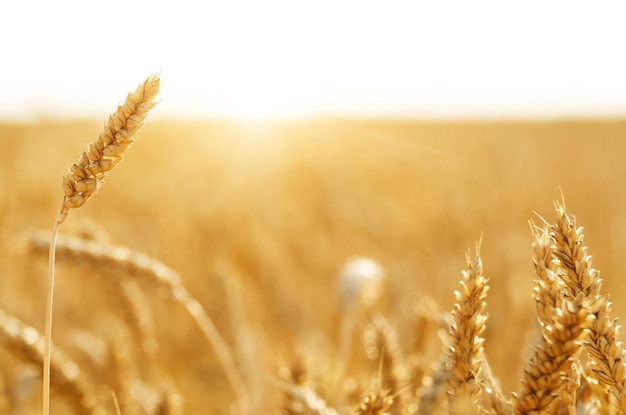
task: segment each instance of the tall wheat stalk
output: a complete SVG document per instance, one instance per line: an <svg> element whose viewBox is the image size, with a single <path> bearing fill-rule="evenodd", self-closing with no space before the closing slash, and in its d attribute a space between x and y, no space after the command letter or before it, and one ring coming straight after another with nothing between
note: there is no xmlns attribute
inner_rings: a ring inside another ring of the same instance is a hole
<svg viewBox="0 0 626 415"><path fill-rule="evenodd" d="M160 86L160 78L156 74L147 78L133 93L129 93L124 103L118 107L105 123L97 138L81 155L77 163L73 164L63 176L63 188L64 196L53 226L49 254L49 270L46 306L44 358L43 363L43 415L49 415L50 393L50 373L52 318L54 282L55 249L59 227L66 219L71 209L83 206L97 191L104 180L105 175L115 167L123 159L122 155L132 144L135 136L141 128L148 113L155 105Z"/></svg>

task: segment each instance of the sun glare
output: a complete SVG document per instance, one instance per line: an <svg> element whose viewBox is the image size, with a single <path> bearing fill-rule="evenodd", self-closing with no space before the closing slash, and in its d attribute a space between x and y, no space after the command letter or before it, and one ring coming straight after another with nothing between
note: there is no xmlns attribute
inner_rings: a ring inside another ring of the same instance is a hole
<svg viewBox="0 0 626 415"><path fill-rule="evenodd" d="M99 117L117 94L151 71L163 71L165 98L155 116L194 118L228 118L260 123L278 119L309 118L313 116L362 117L472 118L614 116L626 113L626 60L616 53L626 32L621 20L625 6L589 8L585 3L575 6L563 0L548 3L531 0L515 7L492 0L459 3L455 14L445 2L396 2L320 1L304 3L282 0L263 2L211 2L208 14L198 2L175 8L155 8L146 0L128 2L109 0L137 15L146 15L157 26L173 30L155 30L140 51L125 47L116 60L103 60L101 50L145 35L140 26L105 34L88 30L95 17L106 23L116 18L114 6L95 12L78 0L61 0L59 4L37 0L39 14L32 16L32 2L9 2L8 18L0 24L0 38L8 38L30 26L37 29L3 46L3 66L0 78L0 119L17 118ZM56 61L41 71L41 62ZM80 19L65 9L85 14ZM76 38L75 34L88 32L89 36ZM526 30L530 21L534 30Z"/></svg>
<svg viewBox="0 0 626 415"><path fill-rule="evenodd" d="M276 121L286 120L303 117L308 115L301 105L301 100L298 100L297 91L292 91L280 86L280 83L273 83L271 86L243 84L231 95L227 107L227 117L252 124L264 124Z"/></svg>
<svg viewBox="0 0 626 415"><path fill-rule="evenodd" d="M297 117L297 113L293 111L287 104L279 101L274 101L260 97L252 97L240 102L231 112L231 117L241 121L253 124L263 124L268 122Z"/></svg>

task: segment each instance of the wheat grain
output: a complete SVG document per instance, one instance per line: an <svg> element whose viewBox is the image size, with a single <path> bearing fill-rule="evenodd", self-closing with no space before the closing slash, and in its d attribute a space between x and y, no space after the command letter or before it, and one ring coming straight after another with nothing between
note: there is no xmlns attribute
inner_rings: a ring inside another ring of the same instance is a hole
<svg viewBox="0 0 626 415"><path fill-rule="evenodd" d="M481 357L483 353L484 338L481 336L485 329L485 324L487 317L485 313L485 301L488 289L487 280L483 275L482 262L479 253L479 245L477 245L476 256L472 259L467 255L467 269L463 270L459 290L455 292L456 301L452 312L453 320L450 329L451 343L446 364L447 376L447 381L451 389L450 397L451 406L458 395L470 397L472 402L477 403L481 392L479 379L481 375Z"/></svg>
<svg viewBox="0 0 626 415"><path fill-rule="evenodd" d="M540 325L545 331L545 327L549 327L555 314L555 310L559 307L564 288L562 283L558 276L559 269L555 269L551 244L548 227L540 227L531 222L530 224L533 237L532 248L533 249L532 256L536 276L534 290L535 303Z"/></svg>
<svg viewBox="0 0 626 415"><path fill-rule="evenodd" d="M575 415L577 412L577 406L579 405L578 398L578 391L581 387L582 382L581 381L582 376L579 370L576 361L571 365L567 374L565 375L563 380L565 384L561 390L558 397L558 401L551 413L557 415Z"/></svg>
<svg viewBox="0 0 626 415"><path fill-rule="evenodd" d="M517 414L532 414L544 411L550 411L560 393L567 385L566 380L580 346L579 340L583 335L593 316L589 313L588 308L579 302L573 302L556 309L554 318L550 325L545 328L546 333L537 347L530 361L525 368L521 391L515 398L515 409Z"/></svg>
<svg viewBox="0 0 626 415"><path fill-rule="evenodd" d="M607 296L601 295L601 281L598 270L592 267L591 258L584 243L583 227L577 227L575 217L567 213L564 202L556 202L555 206L557 214L557 219L551 230L555 255L561 267L566 271L560 274L570 296L582 296L590 302L589 308L596 318L591 326L589 335L585 337L585 348L591 360L589 373L604 389L614 410L626 412L626 359L623 344L619 339L619 329L615 321L610 317L610 304Z"/></svg>

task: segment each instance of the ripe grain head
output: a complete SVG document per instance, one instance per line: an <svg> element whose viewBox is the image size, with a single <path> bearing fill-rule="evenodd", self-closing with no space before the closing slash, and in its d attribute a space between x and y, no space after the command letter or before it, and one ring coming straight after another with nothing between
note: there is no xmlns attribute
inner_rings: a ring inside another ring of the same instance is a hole
<svg viewBox="0 0 626 415"><path fill-rule="evenodd" d="M148 113L157 103L156 98L159 92L160 80L159 76L149 76L133 93L129 93L124 103L120 105L114 113L110 115L95 141L89 145L88 149L81 154L78 161L68 168L67 172L63 176L63 190L64 196L58 214L57 220L59 224L65 221L71 209L83 206L97 191L104 180L105 175L113 169L123 158L123 154L132 144L142 126Z"/></svg>

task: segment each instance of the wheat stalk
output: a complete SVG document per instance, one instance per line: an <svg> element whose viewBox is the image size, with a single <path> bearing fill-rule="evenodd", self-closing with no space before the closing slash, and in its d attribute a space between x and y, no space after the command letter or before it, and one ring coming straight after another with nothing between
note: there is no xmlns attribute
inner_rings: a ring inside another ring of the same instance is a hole
<svg viewBox="0 0 626 415"><path fill-rule="evenodd" d="M157 75L148 77L133 93L128 94L126 99L109 118L105 123L97 138L79 158L78 162L72 165L63 176L63 198L53 226L49 254L49 268L45 326L45 337L43 371L43 415L49 415L50 391L50 365L52 326L52 316L54 285L55 246L59 227L65 220L71 210L82 206L96 193L106 174L112 170L122 159L123 154L133 142L135 136L141 128L148 113L155 105L160 85L160 79Z"/></svg>
<svg viewBox="0 0 626 415"><path fill-rule="evenodd" d="M596 317L591 326L589 335L585 337L584 345L591 361L591 375L604 389L608 397L612 410L622 413L626 412L626 357L623 344L619 339L619 329L615 321L610 317L610 303L607 296L600 294L601 282L599 271L592 267L591 258L583 241L584 236L582 227L577 227L575 217L567 213L564 202L556 202L557 221L551 228L551 235L553 242L553 248L558 262L564 271L561 276L570 296L582 296L592 303L588 306Z"/></svg>
<svg viewBox="0 0 626 415"><path fill-rule="evenodd" d="M179 274L158 260L136 251L127 248L74 237L58 236L56 251L59 257L81 263L85 263L97 268L101 268L113 274L129 276L163 290L186 309L215 350L220 363L241 407L242 412L247 411L250 404L249 393L245 382L240 374L229 347L202 306L187 290L183 285ZM34 233L28 242L33 252L40 252L46 248L46 238L40 233Z"/></svg>

